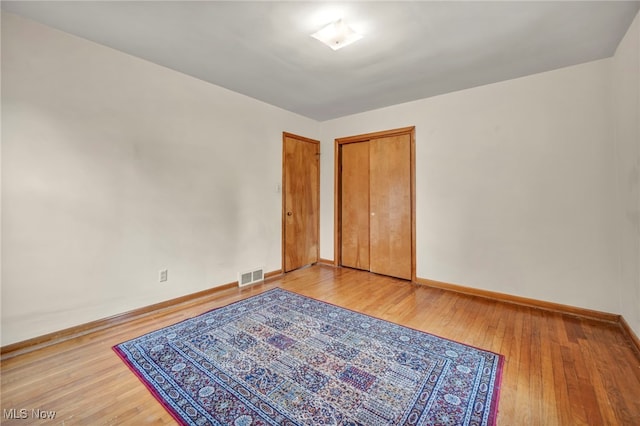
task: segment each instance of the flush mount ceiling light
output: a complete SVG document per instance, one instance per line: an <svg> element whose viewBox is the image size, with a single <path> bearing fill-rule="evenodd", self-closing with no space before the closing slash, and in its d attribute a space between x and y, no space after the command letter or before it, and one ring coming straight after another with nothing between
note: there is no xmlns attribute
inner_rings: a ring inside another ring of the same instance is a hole
<svg viewBox="0 0 640 426"><path fill-rule="evenodd" d="M362 38L362 35L357 33L351 28L341 19L340 19L323 28L317 32L311 35L313 37L322 42L333 50L337 50L350 44Z"/></svg>

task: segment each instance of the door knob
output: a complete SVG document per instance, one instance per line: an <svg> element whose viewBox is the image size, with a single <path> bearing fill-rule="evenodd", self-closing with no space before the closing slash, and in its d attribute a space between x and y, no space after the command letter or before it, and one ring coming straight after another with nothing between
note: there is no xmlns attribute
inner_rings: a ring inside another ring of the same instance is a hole
<svg viewBox="0 0 640 426"><path fill-rule="evenodd" d="M292 216L292 212L288 211L290 212L287 212L287 216Z"/></svg>

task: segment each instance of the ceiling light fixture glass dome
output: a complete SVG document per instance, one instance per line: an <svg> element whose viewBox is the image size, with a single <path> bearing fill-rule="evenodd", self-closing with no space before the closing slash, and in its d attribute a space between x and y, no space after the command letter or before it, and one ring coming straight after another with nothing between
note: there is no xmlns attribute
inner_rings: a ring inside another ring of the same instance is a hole
<svg viewBox="0 0 640 426"><path fill-rule="evenodd" d="M343 19L340 19L326 26L317 32L311 35L313 37L322 42L333 50L337 50L350 44L362 38L363 36L355 31L345 23Z"/></svg>

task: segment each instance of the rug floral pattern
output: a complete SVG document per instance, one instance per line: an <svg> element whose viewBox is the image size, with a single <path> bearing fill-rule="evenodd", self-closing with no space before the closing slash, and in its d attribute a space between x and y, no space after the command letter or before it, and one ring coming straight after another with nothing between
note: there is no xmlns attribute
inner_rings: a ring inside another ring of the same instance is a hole
<svg viewBox="0 0 640 426"><path fill-rule="evenodd" d="M503 360L502 356L365 315L280 289L274 289L118 345L113 348L156 397L180 423L192 425L459 425L495 425L498 391Z"/></svg>

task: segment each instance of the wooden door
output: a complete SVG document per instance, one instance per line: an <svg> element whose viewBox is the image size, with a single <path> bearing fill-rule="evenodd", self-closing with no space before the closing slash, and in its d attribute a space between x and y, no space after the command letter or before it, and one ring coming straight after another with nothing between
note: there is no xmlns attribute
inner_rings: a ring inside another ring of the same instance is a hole
<svg viewBox="0 0 640 426"><path fill-rule="evenodd" d="M404 134L387 137L372 139L369 143L370 169L370 271L381 274L412 280L412 220L411 157L410 135Z"/></svg>
<svg viewBox="0 0 640 426"><path fill-rule="evenodd" d="M335 156L335 210L334 247L337 265L352 267L409 280L415 279L415 156L414 127L398 129L336 139Z"/></svg>
<svg viewBox="0 0 640 426"><path fill-rule="evenodd" d="M319 141L309 139L283 132L283 258L283 271L287 272L317 262L319 257Z"/></svg>
<svg viewBox="0 0 640 426"><path fill-rule="evenodd" d="M341 265L366 270L370 269L369 260L369 142L359 142L342 145L342 158L341 195L343 200L349 200L342 203Z"/></svg>

